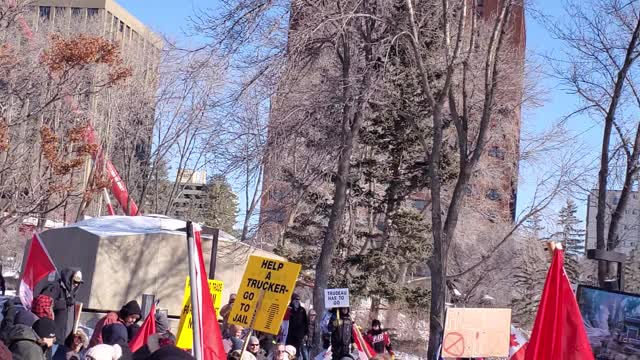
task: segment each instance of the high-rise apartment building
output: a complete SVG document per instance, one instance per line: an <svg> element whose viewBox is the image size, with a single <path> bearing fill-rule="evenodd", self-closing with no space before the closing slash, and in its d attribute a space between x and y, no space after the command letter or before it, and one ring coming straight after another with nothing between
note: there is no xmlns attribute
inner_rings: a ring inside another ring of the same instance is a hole
<svg viewBox="0 0 640 360"><path fill-rule="evenodd" d="M640 237L640 192L634 191L629 195L629 199L625 210L622 214L618 228L619 244L615 251L629 255L638 245ZM596 249L597 238L596 235L597 195L597 190L593 190L588 197L586 232L586 249ZM611 214L619 202L621 191L617 190L609 190L606 194L606 204L607 212L605 216L605 237L608 230L608 225L611 220Z"/></svg>
<svg viewBox="0 0 640 360"><path fill-rule="evenodd" d="M512 221L515 217L520 138L521 114L520 106L524 73L516 75L515 84L511 84L512 88L499 94L505 103L516 104L512 108L499 108L500 120L492 120L488 141L485 148L486 154L479 163L477 171L466 190L466 197L471 200L464 213L466 218L487 219L481 221ZM272 243L275 238L282 235L281 231L286 222L291 220L289 215L291 210L288 204L289 184L282 180L281 168L285 158L298 155L271 148L273 156L266 157L263 187L264 193L262 197L260 227L261 241ZM508 52L511 61L521 69L524 62L524 52L526 43L524 9L520 4L514 7L508 30L513 50ZM488 20L495 16L500 6L501 0L474 0L476 16L481 19ZM430 193L426 189L412 194L409 198L414 207L421 210L428 206ZM295 0L292 6L291 32L295 32L305 20L305 14L296 15ZM322 82L322 73L306 79L309 83ZM278 121L278 110L272 110L272 121ZM315 125L309 121L310 127Z"/></svg>

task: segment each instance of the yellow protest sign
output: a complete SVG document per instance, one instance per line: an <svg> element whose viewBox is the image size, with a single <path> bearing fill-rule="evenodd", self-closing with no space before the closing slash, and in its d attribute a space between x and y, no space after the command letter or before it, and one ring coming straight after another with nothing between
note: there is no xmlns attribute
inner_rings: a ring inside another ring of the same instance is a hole
<svg viewBox="0 0 640 360"><path fill-rule="evenodd" d="M193 339L191 301L190 296L191 292L190 285L190 278L187 276L184 292L182 310L178 330L176 345L177 347L185 349L192 349ZM222 301L223 282L218 280L208 280L208 284L215 310L216 317L219 313Z"/></svg>
<svg viewBox="0 0 640 360"><path fill-rule="evenodd" d="M246 327L250 327L259 299L263 293L260 308L255 317L254 330L271 334L277 335L294 289L297 278L301 269L301 265L293 263L252 255L249 259L237 296L229 317L229 323Z"/></svg>

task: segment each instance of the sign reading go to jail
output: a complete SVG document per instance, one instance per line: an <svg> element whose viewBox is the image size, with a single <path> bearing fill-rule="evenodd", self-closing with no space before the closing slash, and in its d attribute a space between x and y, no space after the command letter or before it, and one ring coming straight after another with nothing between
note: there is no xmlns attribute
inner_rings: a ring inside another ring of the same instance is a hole
<svg viewBox="0 0 640 360"><path fill-rule="evenodd" d="M176 345L177 347L185 349L191 349L193 345L193 325L191 303L190 294L191 296L190 281L189 275L187 277L184 292L182 309L178 329ZM218 316L220 309L222 300L221 300L223 288L223 282L218 280L208 280L208 284L216 314Z"/></svg>
<svg viewBox="0 0 640 360"><path fill-rule="evenodd" d="M271 334L277 335L294 289L297 278L301 269L301 265L293 263L252 255L249 260L236 299L229 317L229 323L249 328L255 313L254 330ZM262 302L258 303L262 293ZM256 314L257 306L261 308Z"/></svg>

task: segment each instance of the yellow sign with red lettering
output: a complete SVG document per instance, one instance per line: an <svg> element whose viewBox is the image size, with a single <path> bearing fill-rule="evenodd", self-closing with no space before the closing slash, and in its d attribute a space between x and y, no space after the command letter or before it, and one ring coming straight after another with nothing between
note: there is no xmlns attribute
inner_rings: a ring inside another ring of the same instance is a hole
<svg viewBox="0 0 640 360"><path fill-rule="evenodd" d="M186 283L184 291L182 311L178 328L176 346L185 349L191 349L193 344L193 329L192 316L191 301L190 297L191 293L189 276L187 276ZM208 280L209 289L211 294L216 316L219 314L222 301L223 282L218 280Z"/></svg>
<svg viewBox="0 0 640 360"><path fill-rule="evenodd" d="M250 327L255 313L254 330L271 334L277 335L294 290L297 279L302 265L294 263L252 255L249 259L236 299L227 322L245 327ZM256 312L260 298L260 311Z"/></svg>

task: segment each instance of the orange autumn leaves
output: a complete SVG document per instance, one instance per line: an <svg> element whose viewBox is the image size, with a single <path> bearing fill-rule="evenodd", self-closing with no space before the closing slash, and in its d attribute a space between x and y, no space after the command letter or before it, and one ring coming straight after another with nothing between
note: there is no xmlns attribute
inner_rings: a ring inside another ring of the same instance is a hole
<svg viewBox="0 0 640 360"><path fill-rule="evenodd" d="M40 57L40 62L48 67L49 71L54 74L60 74L74 68L82 68L91 65L107 65L109 69L108 75L110 83L115 84L131 76L132 72L131 68L124 66L121 56L119 46L99 36L92 36L81 34L71 38L64 38L59 35L53 35L51 39L52 44L48 49L44 50Z"/></svg>

